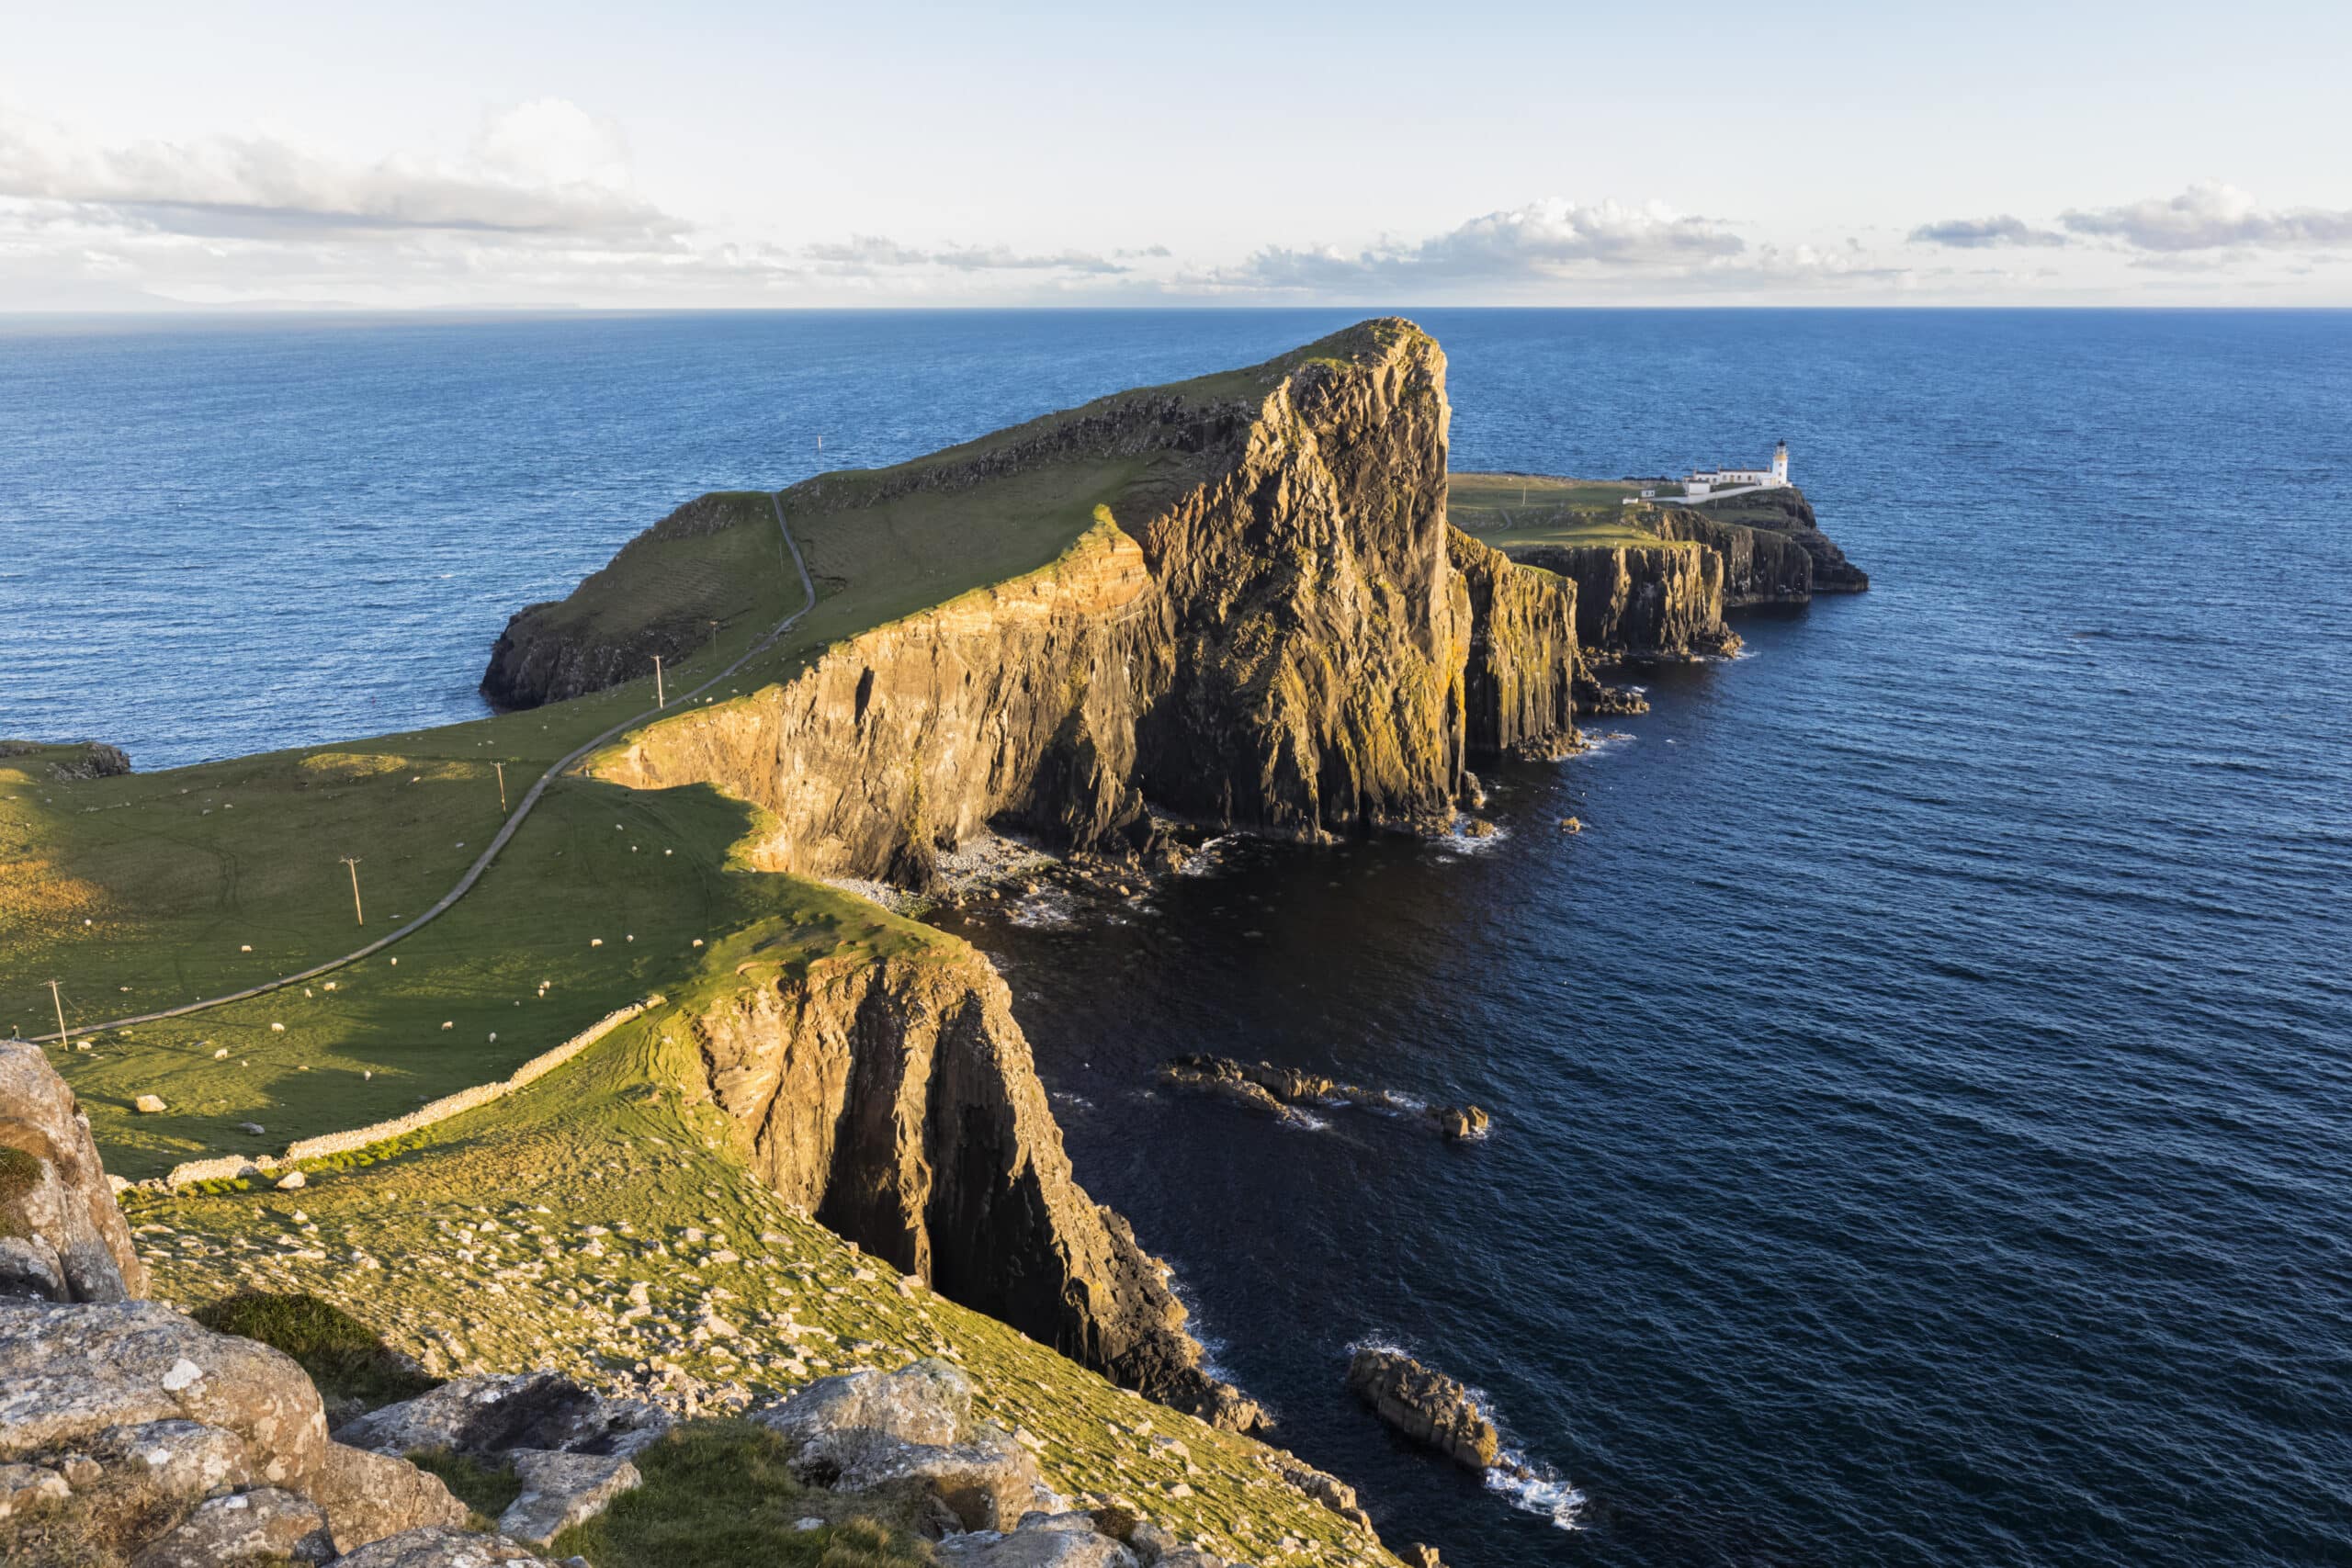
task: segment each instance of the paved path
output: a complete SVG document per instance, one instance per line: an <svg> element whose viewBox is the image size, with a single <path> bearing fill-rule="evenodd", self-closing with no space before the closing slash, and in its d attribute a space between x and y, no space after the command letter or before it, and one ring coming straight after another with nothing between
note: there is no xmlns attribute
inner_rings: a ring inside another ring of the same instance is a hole
<svg viewBox="0 0 2352 1568"><path fill-rule="evenodd" d="M452 889L420 916L381 938L347 953L266 984L166 1010L78 1026L71 1033L90 1033L187 1015L259 996L324 975L389 947L418 931L451 908L474 886L521 826L553 781L594 749L664 710L659 707L634 715L592 739L552 764L527 792L492 840ZM813 582L782 512L780 493L771 495L778 526L799 576L805 597L803 607L790 615L735 660L708 680L681 696L682 705L730 676L798 622L816 604ZM69 1035L58 1034L47 1037L62 1044Z"/></svg>

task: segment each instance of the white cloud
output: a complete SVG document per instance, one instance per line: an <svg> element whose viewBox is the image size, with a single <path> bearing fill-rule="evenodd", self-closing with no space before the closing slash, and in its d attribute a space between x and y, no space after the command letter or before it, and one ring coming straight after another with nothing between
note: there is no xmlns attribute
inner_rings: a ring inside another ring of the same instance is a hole
<svg viewBox="0 0 2352 1568"><path fill-rule="evenodd" d="M1980 219L1943 220L1922 225L1910 231L1910 243L1961 248L2035 247L2062 246L2067 243L2064 235L2053 231L2033 229L2015 216L2000 215Z"/></svg>
<svg viewBox="0 0 2352 1568"><path fill-rule="evenodd" d="M1742 253L1746 243L1713 220L1678 214L1659 202L1633 208L1611 200L1586 206L1552 198L1474 219L1442 234L1410 244L1386 240L1365 249L1264 247L1237 267L1211 273L1203 281L1224 288L1302 291L1491 283L1525 284L1614 270L1686 268Z"/></svg>
<svg viewBox="0 0 2352 1568"><path fill-rule="evenodd" d="M0 197L71 205L137 228L197 235L278 239L390 238L420 232L480 235L501 240L638 244L680 234L685 226L631 194L626 151L616 135L567 102L539 99L490 121L469 157L453 162L398 154L369 163L337 158L270 135L215 136L184 142L151 141L115 146L89 144L57 126L18 116L0 116Z"/></svg>
<svg viewBox="0 0 2352 1568"><path fill-rule="evenodd" d="M2153 252L2173 253L2234 248L2272 249L2352 244L2352 209L2298 209L2276 210L2263 209L2252 195L2222 182L2206 182L2170 198L2153 198L2105 209L2069 210L2061 217L2065 228L2078 234L2115 240L2127 246Z"/></svg>

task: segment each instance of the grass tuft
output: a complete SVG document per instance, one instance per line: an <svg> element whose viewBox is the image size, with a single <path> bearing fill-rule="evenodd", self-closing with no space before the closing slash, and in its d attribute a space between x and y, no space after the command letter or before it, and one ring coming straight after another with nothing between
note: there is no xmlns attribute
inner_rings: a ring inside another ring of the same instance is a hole
<svg viewBox="0 0 2352 1568"><path fill-rule="evenodd" d="M548 1556L582 1555L601 1568L903 1568L933 1561L929 1549L910 1532L907 1511L875 1498L850 1499L804 1486L788 1472L789 1446L770 1430L745 1420L706 1420L684 1424L635 1457L644 1485L616 1499L605 1514L558 1537ZM820 1529L799 1529L798 1522L810 1517L827 1520Z"/></svg>

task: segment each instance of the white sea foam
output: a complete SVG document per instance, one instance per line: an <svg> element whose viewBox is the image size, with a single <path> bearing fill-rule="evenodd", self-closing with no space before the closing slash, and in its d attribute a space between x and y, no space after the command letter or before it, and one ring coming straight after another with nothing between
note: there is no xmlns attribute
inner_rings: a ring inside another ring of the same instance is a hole
<svg viewBox="0 0 2352 1568"><path fill-rule="evenodd" d="M1331 1124L1325 1119L1295 1106L1283 1106L1280 1119L1283 1124L1303 1132L1317 1132L1327 1130Z"/></svg>
<svg viewBox="0 0 2352 1568"><path fill-rule="evenodd" d="M1528 1460L1527 1456L1507 1449L1499 1457L1504 1462L1483 1472L1485 1488L1505 1497L1515 1508L1547 1518L1560 1530L1578 1529L1578 1518L1587 1498L1581 1492L1549 1469Z"/></svg>

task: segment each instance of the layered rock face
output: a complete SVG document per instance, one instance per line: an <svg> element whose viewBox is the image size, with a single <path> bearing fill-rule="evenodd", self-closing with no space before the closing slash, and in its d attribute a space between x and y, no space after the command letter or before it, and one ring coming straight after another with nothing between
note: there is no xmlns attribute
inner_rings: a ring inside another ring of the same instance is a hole
<svg viewBox="0 0 2352 1568"><path fill-rule="evenodd" d="M1142 1251L1124 1220L1091 1201L1076 1181L1002 981L978 953L957 956L820 960L806 971L733 991L693 1018L710 1099L741 1126L755 1173L840 1235L952 1298L993 1315L1164 1402L1234 1430L1260 1425L1257 1408L1199 1370L1200 1348L1181 1328L1186 1314L1167 1287L1164 1268Z"/></svg>
<svg viewBox="0 0 2352 1568"><path fill-rule="evenodd" d="M1105 520L1046 570L966 594L943 606L881 626L831 649L794 680L719 706L670 719L640 733L600 770L608 779L646 788L705 780L768 808L776 828L750 852L762 867L806 874L876 876L920 887L929 880L937 851L1001 819L1087 849L1140 840L1148 827L1135 779L1135 726L1142 694L1166 678L1166 613L1136 542Z"/></svg>
<svg viewBox="0 0 2352 1568"><path fill-rule="evenodd" d="M1686 507L1659 507L1645 520L1666 539L1695 542L1708 547L1724 561L1724 604L1727 609L1807 602L1813 591L1813 557L1793 538L1781 533L1722 522Z"/></svg>
<svg viewBox="0 0 2352 1568"><path fill-rule="evenodd" d="M1662 544L1656 547L1623 545L1537 546L1521 549L1513 558L1574 581L1577 641L1587 654L1602 659L1675 660L1736 651L1740 641L1724 623L1724 562L1713 549Z"/></svg>
<svg viewBox="0 0 2352 1568"><path fill-rule="evenodd" d="M1754 525L1786 537L1804 550L1812 560L1812 592L1860 592L1869 589L1869 576L1848 559L1840 548L1819 529L1815 511L1800 491L1790 488L1759 492L1740 498L1739 505L1752 520L1758 512L1770 514Z"/></svg>
<svg viewBox="0 0 2352 1568"><path fill-rule="evenodd" d="M845 640L784 685L650 727L599 765L605 778L645 788L703 781L768 807L776 828L753 858L769 868L923 882L935 853L991 820L1021 826L1077 851L1136 848L1149 833L1145 803L1228 827L1301 837L1444 821L1461 784L1466 747L1464 679L1476 634L1469 583L1453 564L1444 523L1446 428L1442 353L1418 328L1394 321L1371 322L1205 394L1138 393L965 457L952 453L868 487L866 501L917 486L952 489L1083 452L1179 454L1183 476L1130 518L1099 513L1096 527L1053 567ZM1566 710L1539 693L1510 723L1509 745L1540 747Z"/></svg>
<svg viewBox="0 0 2352 1568"><path fill-rule="evenodd" d="M1473 629L1464 671L1465 741L1472 753L1537 759L1559 756L1577 747L1575 684L1580 666L1577 581L1551 570L1523 566L1457 529L1448 528L1448 557L1466 589Z"/></svg>

